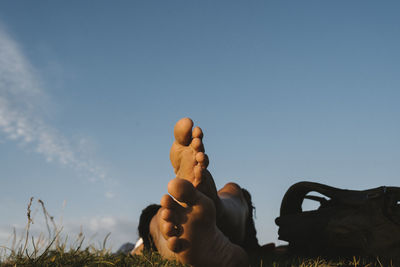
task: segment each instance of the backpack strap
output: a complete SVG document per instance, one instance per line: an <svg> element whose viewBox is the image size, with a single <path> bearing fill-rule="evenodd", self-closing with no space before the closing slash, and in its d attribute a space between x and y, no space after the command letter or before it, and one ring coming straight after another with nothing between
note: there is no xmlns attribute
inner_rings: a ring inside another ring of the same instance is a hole
<svg viewBox="0 0 400 267"><path fill-rule="evenodd" d="M384 187L384 186L372 189L362 191L341 189L317 183L303 181L295 184L290 187L283 198L280 211L280 216L283 216L291 214L297 214L303 212L301 207L304 199L309 199L319 201L321 204L321 208L334 204L340 204L352 206L356 206L363 205L366 201L384 196L389 192L396 197L392 200L393 203L396 199L400 200L400 188L392 187ZM327 198L306 195L311 192L316 192L326 196Z"/></svg>

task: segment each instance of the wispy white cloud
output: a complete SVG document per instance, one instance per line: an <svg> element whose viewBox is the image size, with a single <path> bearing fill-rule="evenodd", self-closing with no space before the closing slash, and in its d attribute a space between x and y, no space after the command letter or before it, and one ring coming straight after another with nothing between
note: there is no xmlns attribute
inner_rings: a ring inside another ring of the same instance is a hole
<svg viewBox="0 0 400 267"><path fill-rule="evenodd" d="M35 73L34 69L29 62L24 56L18 44L4 31L0 24L0 131L7 139L12 140L21 145L21 147L32 149L41 155L49 162L57 162L62 165L72 168L78 172L81 176L86 176L90 181L106 180L106 170L82 153L82 142L75 146L64 136L60 132L45 121L42 110L43 108L43 100L48 98L42 88L40 81Z"/></svg>

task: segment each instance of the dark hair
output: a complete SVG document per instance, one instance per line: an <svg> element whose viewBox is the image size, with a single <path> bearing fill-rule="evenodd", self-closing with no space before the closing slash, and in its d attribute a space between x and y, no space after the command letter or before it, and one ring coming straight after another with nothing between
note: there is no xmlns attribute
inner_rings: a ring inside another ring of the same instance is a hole
<svg viewBox="0 0 400 267"><path fill-rule="evenodd" d="M161 207L161 206L156 204L152 204L143 209L139 219L138 232L139 236L142 238L145 251L146 250L150 250L157 251L157 249L154 244L153 239L150 234L150 223L155 214L156 214Z"/></svg>
<svg viewBox="0 0 400 267"><path fill-rule="evenodd" d="M240 244L247 252L256 250L260 248L257 237L256 238L257 233L255 227L253 216L253 211L254 213L255 208L253 205L250 193L245 189L242 188L242 192L247 203L249 211L249 213L248 217L246 221L246 233L245 238L242 243L243 244Z"/></svg>

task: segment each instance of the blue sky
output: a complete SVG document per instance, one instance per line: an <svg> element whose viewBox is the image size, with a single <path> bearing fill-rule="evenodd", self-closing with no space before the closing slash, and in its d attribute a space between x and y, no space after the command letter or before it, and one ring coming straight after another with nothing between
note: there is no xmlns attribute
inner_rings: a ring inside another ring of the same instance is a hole
<svg viewBox="0 0 400 267"><path fill-rule="evenodd" d="M279 214L280 201L290 185L301 180L316 181L343 188L363 189L385 185L398 186L400 166L400 117L400 22L398 1L169 1L64 1L1 1L0 6L0 173L2 184L0 192L0 243L6 244L14 226L21 234L25 223L26 206L31 196L44 201L49 211L64 228L64 232L71 236L78 235L80 227L95 242L100 242L108 231L112 232L110 243L115 250L124 241L135 241L137 220L141 210L149 203L157 202L166 191L166 183L175 176L169 162L169 149L173 139L173 125L179 118L189 116L204 130L206 151L210 158L210 169L219 187L230 181L237 182L252 193L257 212L256 224L261 243L276 242L278 230L273 221ZM36 233L44 230L39 207L35 201Z"/></svg>

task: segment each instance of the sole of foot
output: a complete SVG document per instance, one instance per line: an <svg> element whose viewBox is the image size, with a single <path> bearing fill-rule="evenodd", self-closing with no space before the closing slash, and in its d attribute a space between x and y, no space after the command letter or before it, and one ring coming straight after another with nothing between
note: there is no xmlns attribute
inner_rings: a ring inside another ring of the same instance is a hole
<svg viewBox="0 0 400 267"><path fill-rule="evenodd" d="M158 224L162 235L167 241L167 245L170 250L175 253L178 261L198 267L207 266L247 266L247 255L242 248L230 242L228 238L216 227L216 211L214 203L211 199L194 187L189 181L179 178L175 178L168 183L168 191L170 195L164 195L161 200L161 210Z"/></svg>
<svg viewBox="0 0 400 267"><path fill-rule="evenodd" d="M203 141L203 132L200 127L193 127L193 121L189 118L183 118L177 122L174 128L174 135L175 139L170 150L170 160L176 174L176 177L187 180L193 184L193 186L212 199L217 207L217 211L220 205L214 180L211 174L207 169L209 162L208 156L205 153Z"/></svg>
<svg viewBox="0 0 400 267"><path fill-rule="evenodd" d="M174 135L175 139L170 151L170 157L171 163L177 176L177 177L188 180L195 186L201 182L201 176L202 169L206 169L208 165L208 159L204 152L204 146L202 142L203 134L201 128L195 127L192 131L193 125L193 121L189 118L183 118L177 122L174 128Z"/></svg>

